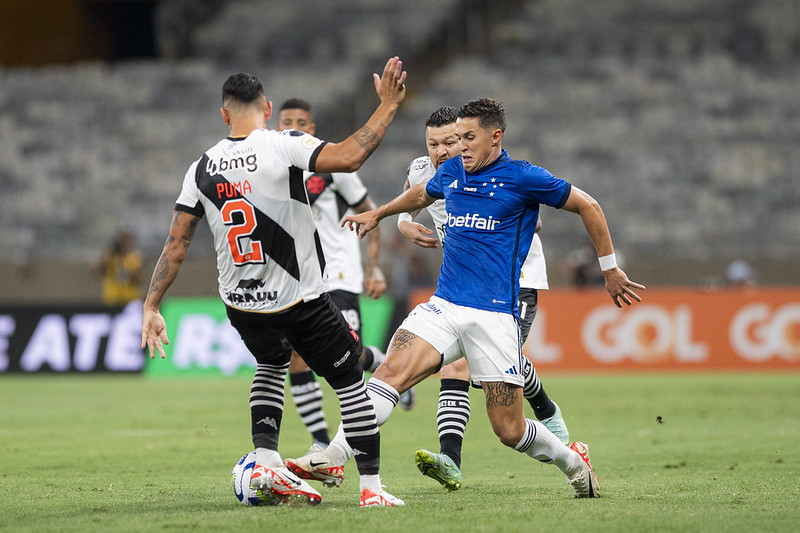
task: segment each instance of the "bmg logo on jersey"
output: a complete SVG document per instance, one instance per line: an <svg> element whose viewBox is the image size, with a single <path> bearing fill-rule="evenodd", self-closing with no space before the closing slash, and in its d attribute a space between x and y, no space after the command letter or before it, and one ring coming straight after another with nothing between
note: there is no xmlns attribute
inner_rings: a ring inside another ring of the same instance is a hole
<svg viewBox="0 0 800 533"><path fill-rule="evenodd" d="M209 159L206 165L206 172L211 176L213 176L231 170L244 169L249 172L254 172L258 169L257 158L256 154L250 154L246 156L226 158L221 157L217 160Z"/></svg>
<svg viewBox="0 0 800 533"><path fill-rule="evenodd" d="M494 219L491 215L488 218L484 217L477 213L472 214L468 213L462 216L454 216L448 212L447 227L459 227L472 228L481 230L494 231L498 220Z"/></svg>

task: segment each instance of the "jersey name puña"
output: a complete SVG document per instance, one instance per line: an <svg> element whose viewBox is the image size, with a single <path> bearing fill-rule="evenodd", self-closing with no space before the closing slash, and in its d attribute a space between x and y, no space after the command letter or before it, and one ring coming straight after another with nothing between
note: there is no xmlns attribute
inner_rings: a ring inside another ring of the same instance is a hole
<svg viewBox="0 0 800 533"><path fill-rule="evenodd" d="M303 169L314 170L316 159L325 142L312 136L296 131L255 130L244 138L225 138L211 148L188 168L175 208L199 216L205 215L213 237L217 258L219 293L226 305L242 310L264 312L277 312L298 303L319 297L324 291L323 278L324 258L303 180Z"/></svg>

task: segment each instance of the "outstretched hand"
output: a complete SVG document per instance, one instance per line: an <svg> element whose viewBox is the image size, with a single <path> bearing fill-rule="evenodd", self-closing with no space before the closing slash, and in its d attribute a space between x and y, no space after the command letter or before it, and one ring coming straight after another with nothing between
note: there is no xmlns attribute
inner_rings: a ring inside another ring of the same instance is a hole
<svg viewBox="0 0 800 533"><path fill-rule="evenodd" d="M166 332L166 324L161 314L155 310L145 308L143 312L142 338L141 345L142 350L146 347L149 349L149 354L151 359L155 358L154 347L160 354L162 359L165 358L165 353L162 345L170 344Z"/></svg>
<svg viewBox="0 0 800 533"><path fill-rule="evenodd" d="M380 220L378 216L378 208L365 212L347 216L342 220L341 227L347 226L351 231L356 231L359 238L363 238L368 232L378 226Z"/></svg>
<svg viewBox="0 0 800 533"><path fill-rule="evenodd" d="M629 306L632 304L631 298L641 303L641 297L632 289L646 289L646 286L630 281L625 272L618 268L614 268L603 272L605 277L607 291L608 291L617 307L622 308L622 301Z"/></svg>
<svg viewBox="0 0 800 533"><path fill-rule="evenodd" d="M380 76L376 73L372 73L376 91L382 103L393 104L399 105L405 97L406 90L404 83L408 72L402 70L402 61L396 56L387 60L382 76Z"/></svg>

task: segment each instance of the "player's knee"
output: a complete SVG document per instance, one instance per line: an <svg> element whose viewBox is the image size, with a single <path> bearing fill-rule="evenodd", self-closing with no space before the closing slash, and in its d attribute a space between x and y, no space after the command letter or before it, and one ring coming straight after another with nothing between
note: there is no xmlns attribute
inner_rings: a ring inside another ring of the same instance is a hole
<svg viewBox="0 0 800 533"><path fill-rule="evenodd" d="M336 389L340 389L348 387L362 380L364 375L363 371L360 365L354 364L341 367L334 372L323 374L318 374L325 379L332 388Z"/></svg>
<svg viewBox="0 0 800 533"><path fill-rule="evenodd" d="M492 426L495 434L504 445L512 448L516 447L524 435L525 430L524 423L522 425L508 421L494 424Z"/></svg>
<svg viewBox="0 0 800 533"><path fill-rule="evenodd" d="M396 359L388 358L373 372L373 377L391 386L399 391L411 373L410 365L401 365Z"/></svg>
<svg viewBox="0 0 800 533"><path fill-rule="evenodd" d="M503 445L513 448L516 447L522 438L522 435L515 432L507 431L495 432Z"/></svg>

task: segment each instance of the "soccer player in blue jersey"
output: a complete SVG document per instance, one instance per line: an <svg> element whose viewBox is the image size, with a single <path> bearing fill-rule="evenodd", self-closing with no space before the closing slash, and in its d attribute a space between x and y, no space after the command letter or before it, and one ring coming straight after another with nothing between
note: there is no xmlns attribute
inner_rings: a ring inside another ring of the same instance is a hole
<svg viewBox="0 0 800 533"><path fill-rule="evenodd" d="M438 199L446 199L447 232L437 290L428 302L416 306L394 335L384 364L377 369L367 386L380 425L389 417L400 393L451 362L448 358L466 356L473 381L480 383L486 396L487 413L494 432L503 444L540 461L554 464L565 474L577 497L596 497L600 486L589 460L587 445L577 441L568 448L540 422L524 418L521 369L522 361L518 316L519 272L535 231L540 203L578 213L596 249L609 293L617 306L641 300L635 291L645 286L632 282L616 264L612 241L602 209L591 196L540 167L510 157L501 146L506 124L503 107L489 98L467 102L459 109L456 130L462 155L443 162L428 183L416 185L388 203L372 211L344 218L346 223L362 237L385 217L426 207ZM287 468L307 479L319 479L318 469L344 463L352 454L341 429L328 448L300 464L287 460Z"/></svg>
<svg viewBox="0 0 800 533"><path fill-rule="evenodd" d="M448 491L458 490L461 485L461 451L464 433L470 416L469 385L470 373L466 359L462 358L442 367L440 374L441 381L437 411L437 425L439 436L440 454L421 449L415 453L415 463L423 474L436 480ZM455 133L458 109L448 106L443 106L430 115L425 125L425 137L428 155L417 158L409 164L404 190L431 179L440 165L446 160L460 155L460 147ZM522 345L527 338L538 308L538 291L548 289L545 259L541 241L537 234L533 238L520 272L519 305L519 320ZM523 359L523 397L530 404L537 419L563 442L569 444L569 432L558 406L547 394L530 358ZM444 200L437 200L426 208L436 230L436 238L432 237L433 231L414 221L414 213L401 213L398 217L398 230L412 242L424 248L439 247L445 240L448 217ZM541 216L537 222L537 233L541 222Z"/></svg>

